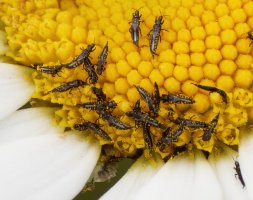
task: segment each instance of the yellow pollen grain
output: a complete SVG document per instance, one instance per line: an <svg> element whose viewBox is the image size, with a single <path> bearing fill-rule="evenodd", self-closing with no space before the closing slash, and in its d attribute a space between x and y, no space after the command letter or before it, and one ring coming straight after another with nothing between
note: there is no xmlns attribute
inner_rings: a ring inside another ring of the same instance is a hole
<svg viewBox="0 0 253 200"><path fill-rule="evenodd" d="M201 94L199 93L195 95L194 98L195 102L192 106L196 112L200 113L204 113L205 112L209 109L210 105L210 101L207 95Z"/></svg>
<svg viewBox="0 0 253 200"><path fill-rule="evenodd" d="M207 51L205 53L206 58L209 63L216 64L220 62L222 58L222 56L219 50L215 49L207 49Z"/></svg>
<svg viewBox="0 0 253 200"><path fill-rule="evenodd" d="M138 71L140 74L141 75L144 77L149 77L149 76L153 69L153 64L152 66L151 62L146 61L142 61L138 66Z"/></svg>
<svg viewBox="0 0 253 200"><path fill-rule="evenodd" d="M176 57L176 64L179 65L187 67L191 65L191 60L189 55L187 54L178 54Z"/></svg>
<svg viewBox="0 0 253 200"><path fill-rule="evenodd" d="M227 30L222 31L220 35L221 37L222 43L225 44L232 44L236 41L237 37L235 32L234 31L230 29L225 29Z"/></svg>
<svg viewBox="0 0 253 200"><path fill-rule="evenodd" d="M127 97L130 102L135 103L139 98L140 100L139 94L135 87L131 87L133 88L128 89L127 93Z"/></svg>
<svg viewBox="0 0 253 200"><path fill-rule="evenodd" d="M216 18L215 14L211 11L205 11L202 16L201 19L203 23L204 24L208 24L208 23L216 20Z"/></svg>
<svg viewBox="0 0 253 200"><path fill-rule="evenodd" d="M110 82L112 82L112 83L116 81L119 76L118 72L117 71L116 65L114 64L109 64L106 69L105 72L106 79Z"/></svg>
<svg viewBox="0 0 253 200"><path fill-rule="evenodd" d="M250 31L250 23L246 24L248 23L237 23L234 28L234 29L236 33L239 38L242 38L243 35L246 35L244 34Z"/></svg>
<svg viewBox="0 0 253 200"><path fill-rule="evenodd" d="M186 42L190 42L191 40L191 34L189 30L187 29L182 29L178 31L177 40Z"/></svg>
<svg viewBox="0 0 253 200"><path fill-rule="evenodd" d="M245 5L244 3L243 9L247 15L248 16L253 16L253 2L251 1L247 2Z"/></svg>
<svg viewBox="0 0 253 200"><path fill-rule="evenodd" d="M182 85L181 90L182 88L183 93L190 97L192 97L198 92L198 88L192 84L193 82L189 80L187 81L185 81Z"/></svg>
<svg viewBox="0 0 253 200"><path fill-rule="evenodd" d="M205 30L207 35L218 35L220 33L221 29L218 23L219 22L211 22L205 25Z"/></svg>
<svg viewBox="0 0 253 200"><path fill-rule="evenodd" d="M239 53L243 53L246 54L250 53L250 45L249 47L250 42L249 40L243 39L239 39L238 41L237 39L236 46L236 47Z"/></svg>
<svg viewBox="0 0 253 200"><path fill-rule="evenodd" d="M180 82L173 77L169 77L171 78L167 78L164 83L164 86L167 91L171 93L178 93L180 90Z"/></svg>
<svg viewBox="0 0 253 200"><path fill-rule="evenodd" d="M178 54L183 53L189 53L189 47L187 43L182 41L178 41L174 43L173 46L173 51L176 51L174 52Z"/></svg>
<svg viewBox="0 0 253 200"><path fill-rule="evenodd" d="M204 77L205 77L212 80L216 80L219 77L220 73L219 67L215 64L207 64L203 66Z"/></svg>
<svg viewBox="0 0 253 200"><path fill-rule="evenodd" d="M212 49L220 49L222 45L222 42L220 37L216 35L211 35L207 37L206 36L205 44L207 48Z"/></svg>
<svg viewBox="0 0 253 200"><path fill-rule="evenodd" d="M236 86L244 88L249 88L252 84L252 77L253 79L251 71L242 69L238 69L235 74L235 77L234 78Z"/></svg>
<svg viewBox="0 0 253 200"><path fill-rule="evenodd" d="M117 71L121 76L126 76L131 70L131 68L129 64L124 60L120 60L116 65Z"/></svg>
<svg viewBox="0 0 253 200"><path fill-rule="evenodd" d="M236 47L233 45L224 45L221 50L222 57L225 59L235 60L234 59L236 58L238 53Z"/></svg>
<svg viewBox="0 0 253 200"><path fill-rule="evenodd" d="M206 32L204 28L201 26L196 26L198 27L194 27L191 31L191 34L193 39L197 39L204 40L206 36Z"/></svg>
<svg viewBox="0 0 253 200"><path fill-rule="evenodd" d="M243 54L239 54L239 55L236 60L236 65L237 63L238 68L246 69L250 69L252 62L252 56Z"/></svg>
<svg viewBox="0 0 253 200"><path fill-rule="evenodd" d="M110 55L111 53L111 58L113 62L116 62L120 60L124 60L125 56L125 53L121 48L117 47L112 49Z"/></svg>
<svg viewBox="0 0 253 200"><path fill-rule="evenodd" d="M163 85L164 81L164 78L160 71L158 69L154 69L150 74L150 75L149 77L152 83L156 82L158 86L159 86Z"/></svg>
<svg viewBox="0 0 253 200"><path fill-rule="evenodd" d="M198 82L204 77L204 73L202 67L195 66L191 66L189 69L189 76L191 80Z"/></svg>
<svg viewBox="0 0 253 200"><path fill-rule="evenodd" d="M221 17L228 14L229 13L229 9L227 5L224 3L222 3L218 5L217 6L215 9L215 13L217 17Z"/></svg>
<svg viewBox="0 0 253 200"><path fill-rule="evenodd" d="M146 78L144 80L143 78L139 85L143 88L145 89L150 93L154 92L153 91L154 86L151 82L150 79Z"/></svg>
<svg viewBox="0 0 253 200"><path fill-rule="evenodd" d="M199 66L203 66L206 62L206 58L204 54L202 53L191 53L191 64L194 65Z"/></svg>
<svg viewBox="0 0 253 200"><path fill-rule="evenodd" d="M138 72L137 70L132 70L128 73L127 78L128 83L131 85L131 86L139 84L139 83L142 79L142 77Z"/></svg>
<svg viewBox="0 0 253 200"><path fill-rule="evenodd" d="M141 58L138 52L132 52L127 55L127 60L130 65L135 68L137 68L141 60Z"/></svg>
<svg viewBox="0 0 253 200"><path fill-rule="evenodd" d="M227 75L231 75L229 76L233 75L233 74L237 68L237 65L231 60L222 60L219 65L219 67L221 71L222 74Z"/></svg>
<svg viewBox="0 0 253 200"><path fill-rule="evenodd" d="M228 15L224 15L226 16L223 16L219 18L218 19L219 24L221 28L222 29L224 30L229 29L233 29L234 27L234 22L232 17Z"/></svg>
<svg viewBox="0 0 253 200"><path fill-rule="evenodd" d="M234 82L232 77L227 75L221 75L217 80L217 87L226 91L227 92L231 92L234 87Z"/></svg>
<svg viewBox="0 0 253 200"><path fill-rule="evenodd" d="M186 23L187 23L188 30L189 28L190 30L198 26L201 26L201 22L199 18L195 16L190 16Z"/></svg>
<svg viewBox="0 0 253 200"><path fill-rule="evenodd" d="M243 21L245 21L247 17L243 9L239 8L240 9L236 9L231 12L231 15L235 23L245 22Z"/></svg>
<svg viewBox="0 0 253 200"><path fill-rule="evenodd" d="M126 94L129 87L129 85L126 79L124 78L120 78L116 80L115 83L115 89L117 93L125 95L123 94Z"/></svg>
<svg viewBox="0 0 253 200"><path fill-rule="evenodd" d="M164 62L159 64L159 69L161 73L163 76L163 77L167 78L173 75L174 65L168 62Z"/></svg>
<svg viewBox="0 0 253 200"><path fill-rule="evenodd" d="M163 51L159 54L159 62L164 62L175 63L176 61L176 57L175 52L170 49ZM150 55L150 52L149 53Z"/></svg>
<svg viewBox="0 0 253 200"><path fill-rule="evenodd" d="M175 66L173 73L174 77L179 81L182 82L187 80L188 78L188 72L187 68L186 68L182 66Z"/></svg>
<svg viewBox="0 0 253 200"><path fill-rule="evenodd" d="M204 41L199 39L194 39L196 40L192 40L190 43L190 51L193 52L198 52L200 53L205 51L205 45Z"/></svg>

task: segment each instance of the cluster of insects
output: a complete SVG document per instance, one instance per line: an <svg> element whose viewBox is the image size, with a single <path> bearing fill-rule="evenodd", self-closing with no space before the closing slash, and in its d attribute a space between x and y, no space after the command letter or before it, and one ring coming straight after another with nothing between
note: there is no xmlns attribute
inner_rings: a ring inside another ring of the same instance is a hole
<svg viewBox="0 0 253 200"><path fill-rule="evenodd" d="M105 69L105 66L108 53L108 42L107 42L99 55L97 63L94 65L89 58L91 53L95 50L95 44L90 44L76 57L70 62L53 66L39 66L38 70L44 73L54 76L59 74L63 68L72 69L82 65L88 76L88 81L78 80L70 81L51 90L50 93L63 92L68 91L70 94L73 89L86 86L90 86L92 92L96 98L96 100L75 105L79 108L95 111L102 120L110 126L120 130L126 130L135 128L141 128L142 130L145 147L151 155L154 151L154 147L158 147L160 151L163 151L165 147L173 144L184 131L186 128L196 130L194 129L199 129L203 130L202 141L209 141L215 132L215 130L219 120L220 113L217 113L210 122L198 121L182 117L172 118L168 115L168 121L173 123L177 128L173 128L163 123L158 120L160 107L161 102L166 104L194 104L195 102L192 98L181 94L173 94L169 93L160 95L158 85L154 82L154 93L150 94L147 90L139 86L135 86L141 98L134 104L132 109L124 114L135 122L135 125L128 124L122 121L119 117L114 115L113 112L117 105L115 101L108 98L101 88L98 88L93 85L97 83L99 77ZM157 16L154 24L148 35L149 37L149 46L152 56L156 55L156 52L161 35L163 20L163 16ZM91 130L97 136L106 141L112 141L112 139L106 131L102 129L102 125L96 122L86 121L86 122L75 124L72 128L79 131L83 131L87 129ZM142 14L137 9L133 14L131 24L129 31L131 35L132 41L136 46L139 46L139 40L141 32L140 26ZM216 92L221 96L224 103L228 104L228 97L225 91L218 88L192 83L194 85L199 88L211 92L209 93ZM235 170L244 188L245 185L241 174L239 162L235 161ZM153 139L152 128L160 129L162 132L162 136L156 141ZM147 106L149 111L143 111L141 104L141 99ZM253 36L249 31L248 38L253 41Z"/></svg>

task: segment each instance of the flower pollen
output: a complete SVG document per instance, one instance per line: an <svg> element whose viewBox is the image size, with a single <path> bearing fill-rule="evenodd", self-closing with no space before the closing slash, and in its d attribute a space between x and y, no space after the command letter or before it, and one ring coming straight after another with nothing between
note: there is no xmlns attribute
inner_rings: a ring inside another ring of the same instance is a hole
<svg viewBox="0 0 253 200"><path fill-rule="evenodd" d="M111 140L105 140L98 134L92 134L99 140L101 145L108 147L109 155L119 151L122 156L134 156L138 150L144 150L146 157L150 156L150 145L153 151L164 157L171 155L179 148L184 146L188 149L194 148L211 152L214 146L220 141L228 145L239 145L240 127L253 122L253 99L252 84L253 80L252 65L252 48L248 33L253 30L253 2L249 0L237 1L229 1L225 4L223 0L217 1L179 0L144 0L140 1L108 0L78 0L74 1L60 0L26 1L20 0L8 2L4 0L1 4L0 13L1 19L4 23L9 47L7 55L16 61L28 66L38 66L32 77L37 89L32 98L43 100L61 105L55 113L55 123L64 127L73 128L75 124L90 122L99 124L96 130L88 128L86 132L91 134L101 129L108 134ZM105 65L105 69L95 82L91 85L91 77L82 62L78 67L69 68L64 66L77 58L88 45L95 43L95 49L89 53L90 62L96 66L100 54L108 41L108 53ZM101 88L106 97L106 101L113 101L117 103L116 109L87 109L81 106L88 102L99 102L98 96L92 91L92 87ZM161 99L158 116L154 117L147 102L142 97L136 86L143 88L155 100L155 82L158 86ZM141 16L139 25L140 31L138 45L134 44L129 31L134 11L138 10ZM150 39L155 21L159 16L163 16L163 23L157 39L157 47L153 56L150 50ZM54 89L75 80L81 80L89 84L77 87L61 92L50 92ZM146 121L136 123L134 119L125 114L134 110L139 98L142 116ZM110 115L118 119L117 123L127 124L132 127L127 129L114 127L106 120ZM44 73L40 70L40 66L51 68L63 65L57 74ZM162 97L171 94L183 99L178 103L167 103ZM146 124L150 130L147 134L142 127ZM211 138L206 141L202 138L209 133ZM153 125L146 120L151 116ZM221 91L225 92L228 102L224 101L225 97ZM159 127L158 123L165 125L166 129ZM213 89L204 89L199 86L207 86ZM192 99L191 103L186 102L187 98ZM148 143L148 133L150 138L152 144ZM214 118L219 114L216 122ZM191 125L186 123L196 123ZM159 146L159 142L164 143Z"/></svg>

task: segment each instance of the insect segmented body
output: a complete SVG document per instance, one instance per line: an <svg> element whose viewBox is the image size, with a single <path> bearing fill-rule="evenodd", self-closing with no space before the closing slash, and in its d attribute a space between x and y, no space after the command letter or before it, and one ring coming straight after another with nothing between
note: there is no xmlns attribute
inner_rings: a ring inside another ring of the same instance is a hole
<svg viewBox="0 0 253 200"><path fill-rule="evenodd" d="M222 90L215 87L201 85L199 84L191 83L201 89L208 91L212 93L212 92L216 92L220 94L223 100L227 105L228 101L228 98L226 92Z"/></svg>
<svg viewBox="0 0 253 200"><path fill-rule="evenodd" d="M64 64L64 67L71 69L76 67L84 63L84 61L88 58L89 58L90 53L95 50L95 44L91 43L93 44L89 44L86 49L81 49L82 51L82 53L72 60L70 63Z"/></svg>
<svg viewBox="0 0 253 200"><path fill-rule="evenodd" d="M145 144L147 149L148 149L150 155L152 153L153 149L153 144L152 135L150 129L150 125L146 124L143 123L143 135Z"/></svg>
<svg viewBox="0 0 253 200"><path fill-rule="evenodd" d="M100 101L106 101L106 96L102 89L103 88L99 88L92 86L91 89L92 91L96 96L99 102Z"/></svg>
<svg viewBox="0 0 253 200"><path fill-rule="evenodd" d="M211 138L213 132L214 132L218 122L219 116L219 112L212 120L209 125L209 127L205 130L203 135L202 138L203 141L209 141Z"/></svg>
<svg viewBox="0 0 253 200"><path fill-rule="evenodd" d="M86 58L84 61L85 70L87 71L89 78L89 80L91 84L95 84L97 82L98 78L97 74L96 74L94 66L90 60L89 58Z"/></svg>
<svg viewBox="0 0 253 200"><path fill-rule="evenodd" d="M166 126L162 124L155 119L151 117L147 114L139 111L139 112L134 111L130 111L125 113L128 117L133 118L137 123L138 125L138 122L144 123L149 125L155 127L163 129L166 129Z"/></svg>
<svg viewBox="0 0 253 200"><path fill-rule="evenodd" d="M160 106L160 99L161 101L160 96L160 94L158 86L156 82L154 84L154 94L153 98L154 104L154 114L155 112L157 117L158 113Z"/></svg>
<svg viewBox="0 0 253 200"><path fill-rule="evenodd" d="M170 120L172 121L176 124L178 124L182 123L183 120L186 127L195 129L200 128L206 128L210 125L205 122L200 121L196 121L188 119L182 118L178 117L180 118L178 118L174 120Z"/></svg>
<svg viewBox="0 0 253 200"><path fill-rule="evenodd" d="M76 105L79 107L80 107L92 110L106 110L106 111L116 108L117 104L116 102L112 100L113 101L102 101L88 102L81 104Z"/></svg>
<svg viewBox="0 0 253 200"><path fill-rule="evenodd" d="M247 33L247 38L251 40L251 43L249 45L250 47L253 42L253 34L250 32Z"/></svg>
<svg viewBox="0 0 253 200"><path fill-rule="evenodd" d="M97 67L97 74L101 75L104 70L104 66L106 62L106 60L108 53L108 42L107 42L98 58Z"/></svg>
<svg viewBox="0 0 253 200"><path fill-rule="evenodd" d="M235 167L234 168L236 172L235 177L238 176L238 177L240 181L243 186L243 189L245 187L245 183L243 178L242 175L240 168L240 165L238 161L235 161Z"/></svg>
<svg viewBox="0 0 253 200"><path fill-rule="evenodd" d="M164 135L168 135L163 137L162 137L158 143L160 147L163 143L163 145L165 144L169 145L170 144L174 141L176 141L179 136L183 133L183 130L185 126L185 121L182 121L178 127L173 133L169 135L167 133ZM169 130L164 130L167 131Z"/></svg>
<svg viewBox="0 0 253 200"><path fill-rule="evenodd" d="M161 36L160 37L160 33L162 29L162 24L164 23L163 18L163 16L158 16L160 17L156 17L155 21L155 25L154 23L153 27L148 35L149 37L149 39L150 51L153 57L156 53L156 52L158 45L159 40Z"/></svg>
<svg viewBox="0 0 253 200"><path fill-rule="evenodd" d="M102 119L108 122L109 126L112 126L118 129L122 130L126 130L131 128L133 127L129 125L120 121L119 119L115 117L110 113L105 110L97 110L97 112Z"/></svg>
<svg viewBox="0 0 253 200"><path fill-rule="evenodd" d="M46 67L48 66L43 67L43 66L38 67L38 71L39 70L44 73L49 74L51 74L53 76L57 75L61 70L63 66L61 65L57 65L59 66Z"/></svg>
<svg viewBox="0 0 253 200"><path fill-rule="evenodd" d="M192 98L179 94L178 95L172 94L164 94L159 98L164 102L170 103L177 104L175 103L184 104L193 104L195 102Z"/></svg>
<svg viewBox="0 0 253 200"><path fill-rule="evenodd" d="M68 90L70 90L70 94L71 92L71 90L75 88L77 88L81 86L81 87L89 84L87 84L87 83L81 80L73 80L75 81L68 82L55 88L49 92L64 92Z"/></svg>
<svg viewBox="0 0 253 200"><path fill-rule="evenodd" d="M138 46L139 40L139 35L141 31L139 26L141 21L140 19L142 15L140 15L139 10L136 10L133 14L131 25L131 26L129 30L130 34L131 32L131 36L133 43L137 46Z"/></svg>
<svg viewBox="0 0 253 200"><path fill-rule="evenodd" d="M108 134L103 130L99 127L101 126L97 124L92 122L86 122L79 124L75 124L73 128L76 130L83 131L87 129L89 129L93 131L94 131L94 133L101 137L103 140L108 141L112 141L112 140Z"/></svg>

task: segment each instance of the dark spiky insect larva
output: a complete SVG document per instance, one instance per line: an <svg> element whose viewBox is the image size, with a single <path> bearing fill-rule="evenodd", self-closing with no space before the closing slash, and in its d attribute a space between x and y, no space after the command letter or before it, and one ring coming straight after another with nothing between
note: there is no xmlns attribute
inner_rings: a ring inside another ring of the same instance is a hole
<svg viewBox="0 0 253 200"><path fill-rule="evenodd" d="M153 149L153 141L151 132L150 127L150 125L148 124L143 123L142 125L143 129L143 136L146 148L148 149L150 155L151 153L152 155Z"/></svg>
<svg viewBox="0 0 253 200"><path fill-rule="evenodd" d="M66 64L62 65L65 67L69 69L75 68L76 67L84 63L84 61L88 58L89 58L90 53L95 50L95 44L91 43L93 44L89 44L86 49L81 49L82 51L80 55L79 55L70 62Z"/></svg>
<svg viewBox="0 0 253 200"><path fill-rule="evenodd" d="M99 75L103 74L102 73L105 69L106 60L108 53L108 40L107 42L103 49L98 58L97 67L97 74Z"/></svg>
<svg viewBox="0 0 253 200"><path fill-rule="evenodd" d="M141 33L140 24L141 20L140 19L142 15L140 15L139 10L136 10L133 14L132 20L131 22L131 26L129 30L130 34L131 32L131 36L133 43L137 46L139 46L139 34Z"/></svg>
<svg viewBox="0 0 253 200"><path fill-rule="evenodd" d="M221 96L223 100L223 103L224 101L227 105L228 101L228 98L226 92L222 90L215 87L207 86L193 83L191 83L201 89L205 90L211 92L209 93L215 92L221 95Z"/></svg>
<svg viewBox="0 0 253 200"><path fill-rule="evenodd" d="M158 16L160 17L156 17L155 22L155 24L154 24L152 29L151 30L148 35L149 37L149 41L150 51L153 57L154 57L155 54L156 56L156 52L158 45L159 40L161 40L161 35L160 35L162 28L162 24L164 23L163 18L163 16Z"/></svg>
<svg viewBox="0 0 253 200"><path fill-rule="evenodd" d="M101 126L95 123L91 122L86 122L79 124L75 124L73 128L76 130L81 131L85 131L83 130L89 129L93 131L93 132L104 140L107 141L112 141L112 140L108 134L103 130L102 131Z"/></svg>
<svg viewBox="0 0 253 200"><path fill-rule="evenodd" d="M239 179L244 189L245 186L245 183L241 172L240 165L238 161L235 161L235 167L234 168L236 172L235 177L238 176Z"/></svg>
<svg viewBox="0 0 253 200"><path fill-rule="evenodd" d="M71 93L71 90L75 88L82 87L88 85L87 83L81 80L73 80L75 81L68 82L55 88L49 92L55 93L56 92L64 92L70 90L69 93Z"/></svg>
<svg viewBox="0 0 253 200"><path fill-rule="evenodd" d="M162 101L166 103L167 101L167 103L178 104L192 104L196 102L191 98L190 97L179 94L178 95L172 94L163 94L160 98Z"/></svg>
<svg viewBox="0 0 253 200"><path fill-rule="evenodd" d="M218 113L211 121L208 127L208 129L207 127L204 131L203 137L202 135L202 140L205 141L209 141L211 138L212 134L213 134L218 123L219 115L221 113Z"/></svg>
<svg viewBox="0 0 253 200"><path fill-rule="evenodd" d="M84 61L84 68L88 74L88 78L91 84L95 84L97 82L98 78L97 74L96 74L94 65L92 63L89 58L86 58Z"/></svg>

